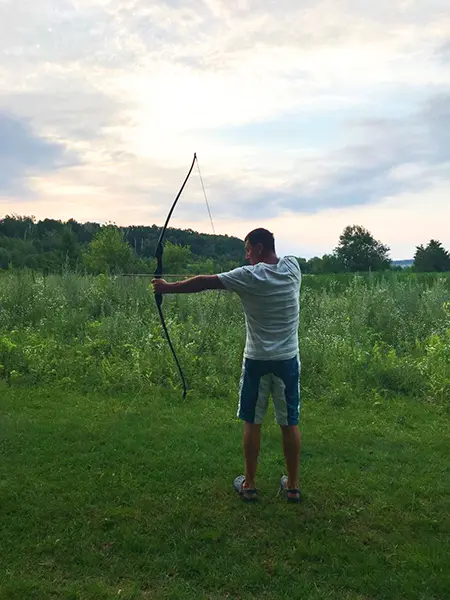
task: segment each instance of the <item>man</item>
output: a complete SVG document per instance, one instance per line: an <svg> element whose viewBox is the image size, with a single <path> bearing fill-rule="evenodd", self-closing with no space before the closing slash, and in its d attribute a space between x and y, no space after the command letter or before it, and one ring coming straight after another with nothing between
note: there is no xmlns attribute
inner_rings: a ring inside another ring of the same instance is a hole
<svg viewBox="0 0 450 600"><path fill-rule="evenodd" d="M281 478L281 488L289 502L300 502L299 477L299 468L301 437L298 426L299 414L299 383L300 367L298 341L299 301L301 273L296 257L277 258L273 234L264 228L252 230L245 238L246 258L250 264L218 275L198 276L177 283L168 283L161 279L154 279L152 283L155 293L197 293L205 290L224 289L235 292L240 296L245 316L247 334L239 393L238 417L244 421L243 443L245 462L245 475L238 476L234 482L234 488L245 502L258 499L255 479L260 448L261 425L268 406L268 397L272 394L277 422L281 427L283 447L288 475Z"/></svg>

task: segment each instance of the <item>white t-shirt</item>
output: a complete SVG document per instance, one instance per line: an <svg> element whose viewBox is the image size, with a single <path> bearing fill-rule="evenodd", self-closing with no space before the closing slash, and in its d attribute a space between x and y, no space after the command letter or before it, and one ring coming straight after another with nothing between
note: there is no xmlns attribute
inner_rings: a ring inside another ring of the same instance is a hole
<svg viewBox="0 0 450 600"><path fill-rule="evenodd" d="M301 272L299 264L296 258L292 256L287 256L279 259L276 264L259 263L253 266L245 266L217 275L227 290L235 292L239 295L244 309L247 336L244 357L256 360L284 360L292 358L298 354L299 299L301 280Z"/></svg>

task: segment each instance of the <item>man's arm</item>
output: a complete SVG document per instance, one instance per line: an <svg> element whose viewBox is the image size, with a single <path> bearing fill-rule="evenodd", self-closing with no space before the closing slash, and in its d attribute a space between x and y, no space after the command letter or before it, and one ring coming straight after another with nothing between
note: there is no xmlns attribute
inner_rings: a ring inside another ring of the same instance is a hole
<svg viewBox="0 0 450 600"><path fill-rule="evenodd" d="M183 281L171 283L166 282L164 279L153 279L152 283L155 294L191 293L196 293L208 290L219 289L226 289L217 275L199 275Z"/></svg>

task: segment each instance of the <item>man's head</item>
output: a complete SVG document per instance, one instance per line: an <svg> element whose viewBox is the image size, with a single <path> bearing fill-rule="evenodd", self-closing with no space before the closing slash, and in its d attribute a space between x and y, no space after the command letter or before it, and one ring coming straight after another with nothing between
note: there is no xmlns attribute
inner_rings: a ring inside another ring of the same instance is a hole
<svg viewBox="0 0 450 600"><path fill-rule="evenodd" d="M262 227L249 232L245 238L246 259L250 262L251 265L255 265L261 262L272 262L276 261L275 246L274 237L272 233Z"/></svg>

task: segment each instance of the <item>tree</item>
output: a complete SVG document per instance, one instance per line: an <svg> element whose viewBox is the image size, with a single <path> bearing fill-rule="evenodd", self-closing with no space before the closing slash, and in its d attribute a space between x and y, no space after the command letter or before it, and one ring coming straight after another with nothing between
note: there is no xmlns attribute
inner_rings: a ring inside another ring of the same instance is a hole
<svg viewBox="0 0 450 600"><path fill-rule="evenodd" d="M326 254L322 256L322 273L340 273L345 271L345 266L342 261L340 257L339 257L334 253L330 254Z"/></svg>
<svg viewBox="0 0 450 600"><path fill-rule="evenodd" d="M310 259L309 259L307 263L308 267L308 272L315 275L318 274L322 274L323 272L323 265L322 260L319 256L315 256Z"/></svg>
<svg viewBox="0 0 450 600"><path fill-rule="evenodd" d="M94 273L111 273L130 272L133 268L135 262L133 252L128 243L123 240L122 234L115 226L109 225L102 228L95 235L87 250L83 255L83 259L87 268Z"/></svg>
<svg viewBox="0 0 450 600"><path fill-rule="evenodd" d="M421 245L416 247L416 252L414 258L414 262L413 267L415 271L424 272L439 272L450 271L450 253L443 248L441 242L432 239L425 248Z"/></svg>
<svg viewBox="0 0 450 600"><path fill-rule="evenodd" d="M164 248L164 269L166 273L173 274L184 274L188 263L191 257L190 247L176 244L166 241Z"/></svg>
<svg viewBox="0 0 450 600"><path fill-rule="evenodd" d="M311 258L304 264L300 262L302 272L306 274L308 273L316 275L320 274L337 273L343 272L345 268L340 259L334 254L326 254L321 257L316 256Z"/></svg>
<svg viewBox="0 0 450 600"><path fill-rule="evenodd" d="M35 226L35 216L6 215L3 219L0 219L0 235L17 238L25 239L29 238L32 231Z"/></svg>
<svg viewBox="0 0 450 600"><path fill-rule="evenodd" d="M10 263L15 267L21 267L27 263L36 264L38 269L59 271L63 267L76 268L81 252L85 251L96 235L102 228L100 224L92 222L80 223L71 218L66 222L49 218L39 221L33 216L7 215L0 220L0 238L9 240L7 250ZM188 258L191 265L212 256L216 266L231 263L241 265L244 259L243 241L233 236L204 234L189 229L183 230L168 227L166 234L166 242L170 242L177 247L189 248L188 255L181 256L178 250L173 251L174 263L170 270L180 270L177 264L186 264ZM155 225L149 226L116 227L123 236L122 241L128 243L133 250L134 264L133 268L145 272L151 271L154 254L161 228ZM23 247L22 241L31 242L31 246ZM29 254L33 254L33 259L24 260ZM107 264L100 267L97 263L98 268L105 269ZM5 263L5 252L1 264ZM170 251L167 255L170 260Z"/></svg>
<svg viewBox="0 0 450 600"><path fill-rule="evenodd" d="M310 269L309 267L308 260L302 257L297 257L297 262L298 260L301 270L302 274L306 274L310 273Z"/></svg>
<svg viewBox="0 0 450 600"><path fill-rule="evenodd" d="M8 269L10 261L10 258L8 253L6 249L0 246L0 269Z"/></svg>
<svg viewBox="0 0 450 600"><path fill-rule="evenodd" d="M344 266L347 271L355 272L360 271L373 271L386 269L390 267L391 262L388 256L390 248L384 245L379 241L375 240L369 231L358 225L353 225L345 228L339 239L339 243L334 252L335 256Z"/></svg>

